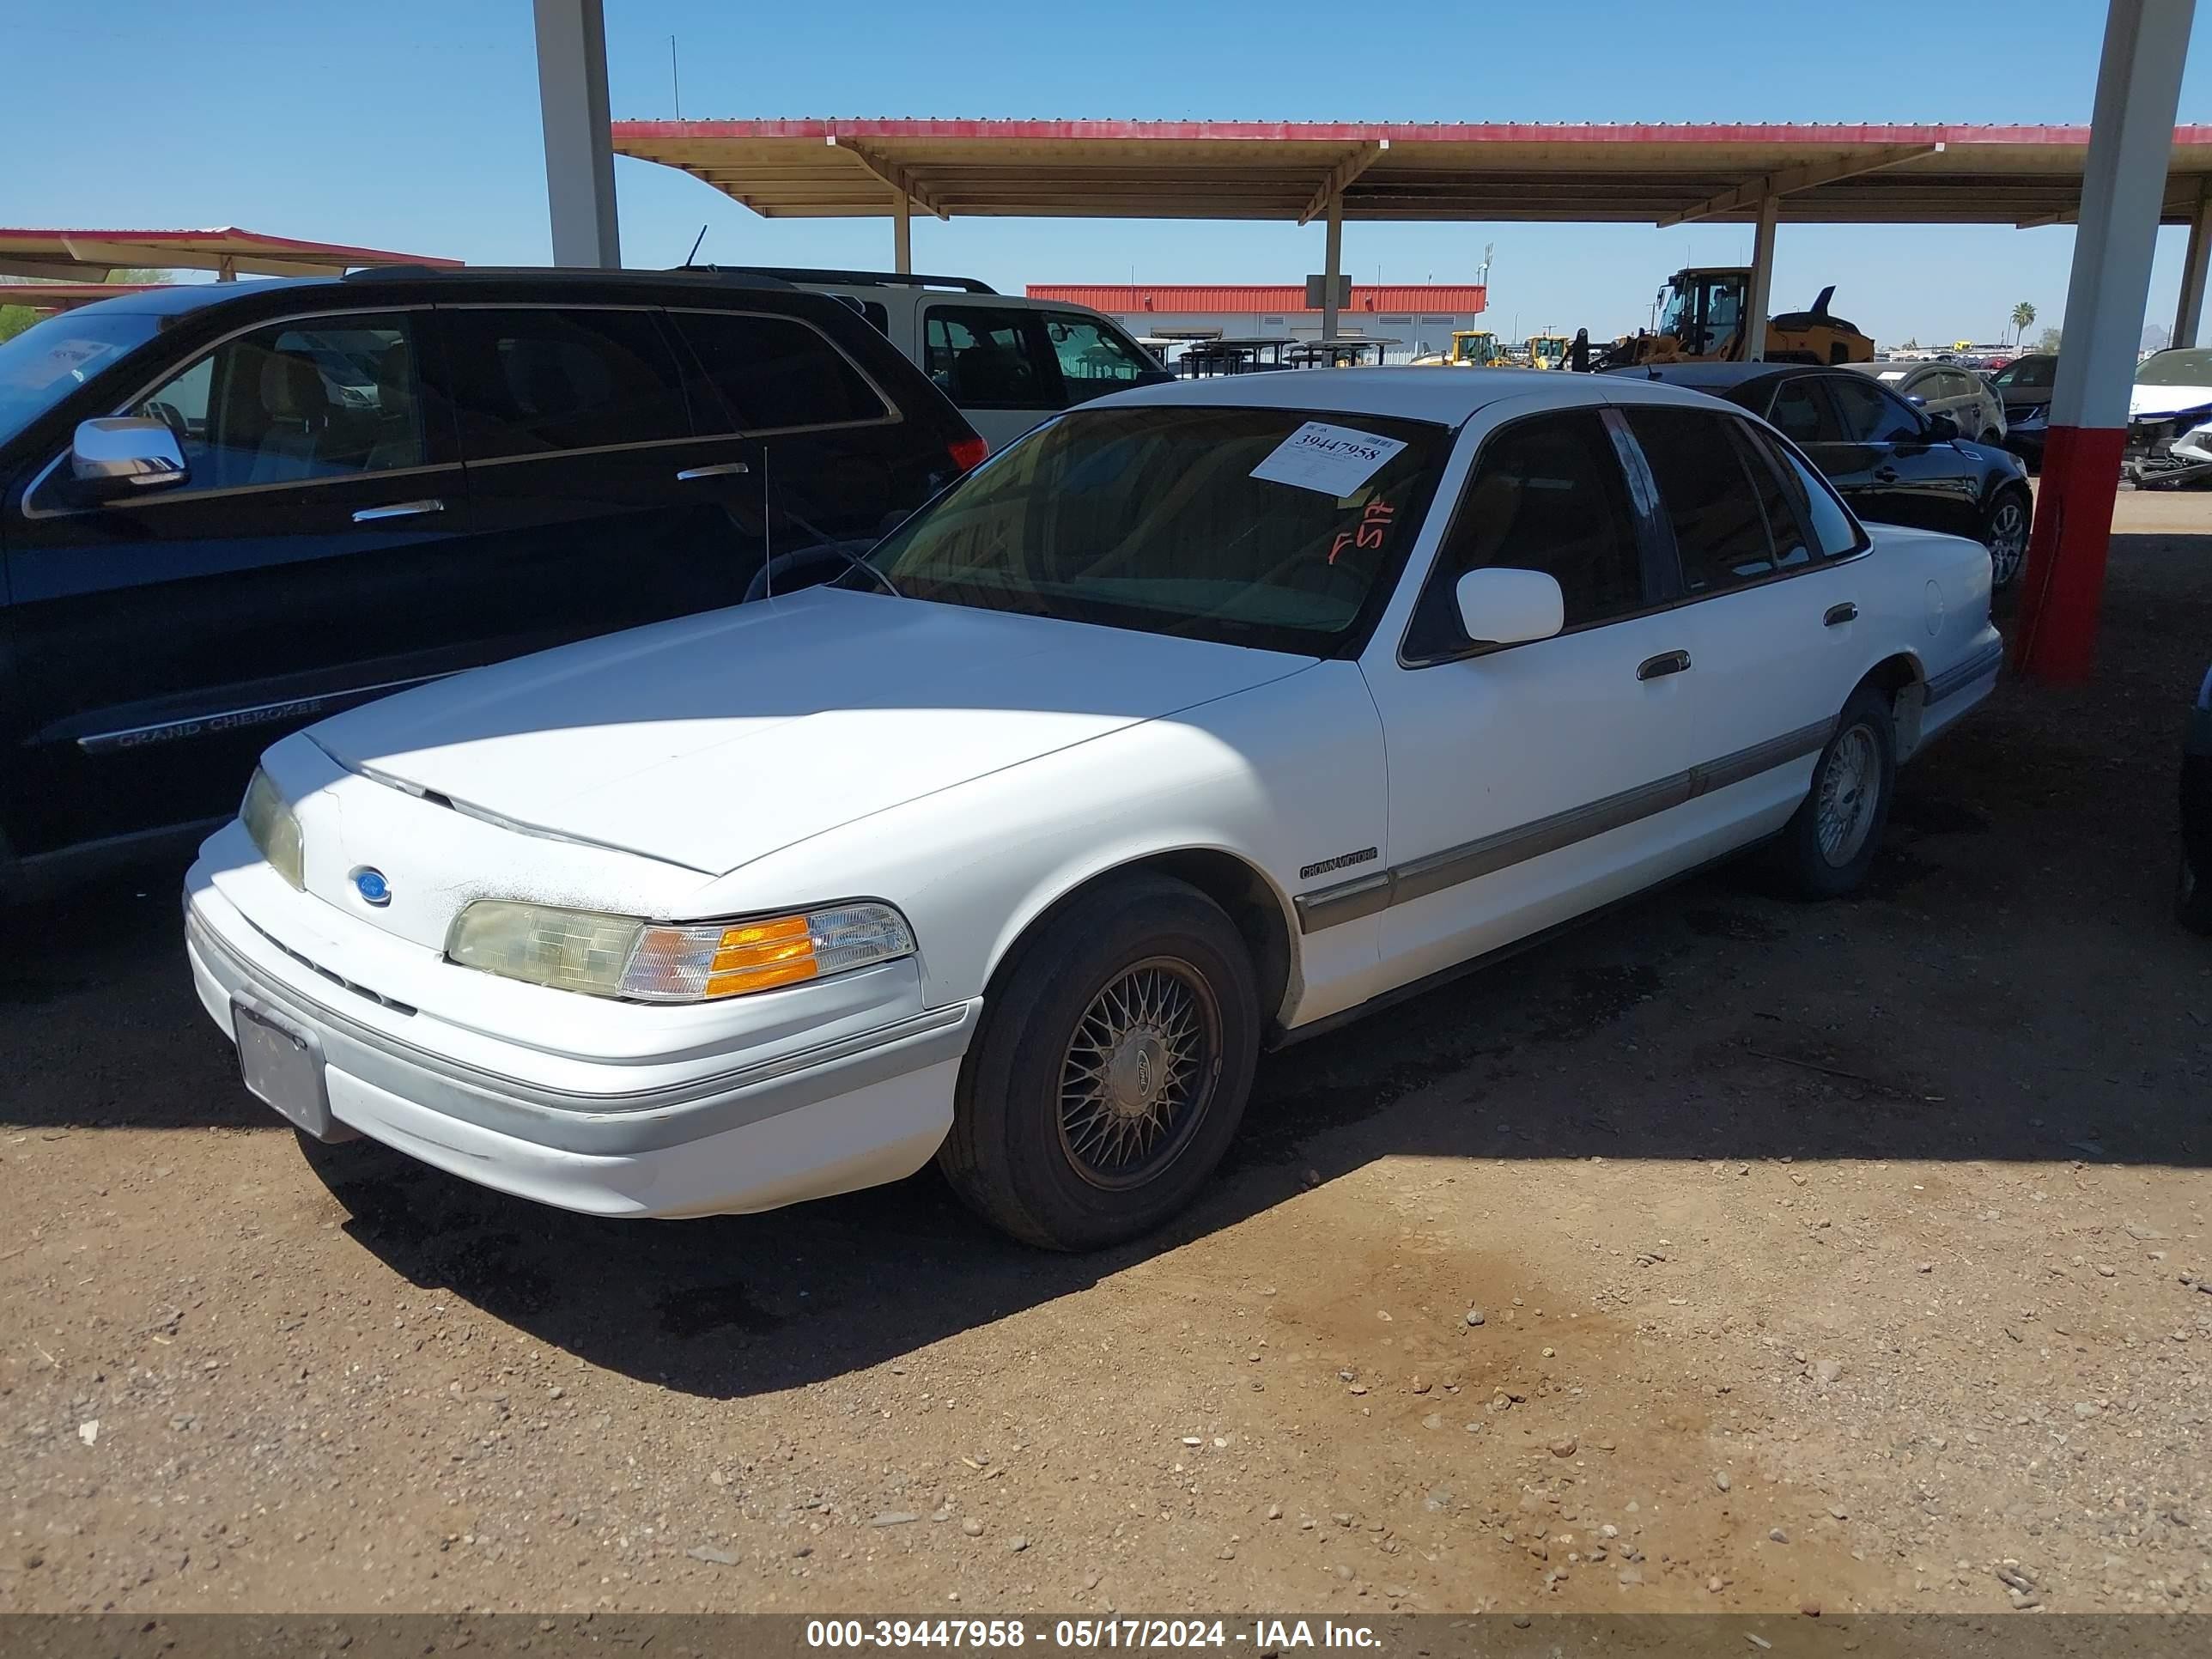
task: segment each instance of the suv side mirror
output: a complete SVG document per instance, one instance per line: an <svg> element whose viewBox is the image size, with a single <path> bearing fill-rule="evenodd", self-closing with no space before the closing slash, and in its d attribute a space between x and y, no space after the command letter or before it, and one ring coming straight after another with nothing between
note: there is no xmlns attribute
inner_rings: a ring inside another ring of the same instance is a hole
<svg viewBox="0 0 2212 1659"><path fill-rule="evenodd" d="M1938 412L1927 416L1927 436L1930 442L1948 442L1960 437L1960 429L1954 417L1948 414Z"/></svg>
<svg viewBox="0 0 2212 1659"><path fill-rule="evenodd" d="M1492 567L1470 570L1459 578L1455 591L1462 623L1470 641L1479 644L1504 645L1541 640L1559 634L1564 625L1564 594L1557 579L1547 572Z"/></svg>
<svg viewBox="0 0 2212 1659"><path fill-rule="evenodd" d="M188 480L189 471L173 430L162 420L145 417L121 416L89 419L80 422L75 430L70 458L70 477L85 499L105 501L128 495L140 489L173 487Z"/></svg>

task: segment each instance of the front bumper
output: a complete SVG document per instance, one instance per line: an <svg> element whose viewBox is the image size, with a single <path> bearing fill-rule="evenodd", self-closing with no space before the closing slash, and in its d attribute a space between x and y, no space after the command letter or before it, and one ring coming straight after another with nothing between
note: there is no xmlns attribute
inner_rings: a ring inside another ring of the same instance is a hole
<svg viewBox="0 0 2212 1659"><path fill-rule="evenodd" d="M902 1178L931 1158L950 1126L957 1073L980 1010L980 1000L904 1013L890 1023L819 1041L789 1035L758 1051L719 1052L701 1063L660 1066L633 1051L599 1066L568 1054L550 1081L543 1052L447 1024L433 1010L397 1004L279 944L218 890L204 861L186 878L186 945L198 993L210 1018L234 1042L233 999L244 998L313 1035L322 1050L330 1112L340 1125L478 1184L573 1211L605 1216L670 1217L753 1212Z"/></svg>

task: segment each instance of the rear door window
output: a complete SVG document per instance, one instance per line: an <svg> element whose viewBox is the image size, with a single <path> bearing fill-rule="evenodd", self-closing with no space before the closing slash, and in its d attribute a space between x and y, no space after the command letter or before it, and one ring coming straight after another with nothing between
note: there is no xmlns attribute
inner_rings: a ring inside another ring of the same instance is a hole
<svg viewBox="0 0 2212 1659"><path fill-rule="evenodd" d="M687 440L691 431L678 359L653 312L641 309L461 307L447 311L450 383L441 390L453 403L465 459L477 461Z"/></svg>
<svg viewBox="0 0 2212 1659"><path fill-rule="evenodd" d="M1658 492L1662 514L1674 533L1686 593L1693 598L1708 596L1765 578L1778 568L1768 528L1768 511L1729 428L1739 423L1728 416L1694 410L1646 405L1626 408L1626 420L1645 458Z"/></svg>
<svg viewBox="0 0 2212 1659"><path fill-rule="evenodd" d="M961 407L1049 410L1061 407L1059 368L1034 312L964 304L933 306L926 314L926 370L942 392Z"/></svg>
<svg viewBox="0 0 2212 1659"><path fill-rule="evenodd" d="M761 313L675 311L666 316L693 360L690 396L701 434L802 429L878 422L890 415L882 398L860 371L828 337L800 319Z"/></svg>

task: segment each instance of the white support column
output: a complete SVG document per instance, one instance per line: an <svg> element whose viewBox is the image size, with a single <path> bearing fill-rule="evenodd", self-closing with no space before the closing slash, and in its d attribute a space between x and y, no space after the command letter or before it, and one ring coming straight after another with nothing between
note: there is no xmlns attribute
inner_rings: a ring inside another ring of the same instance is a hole
<svg viewBox="0 0 2212 1659"><path fill-rule="evenodd" d="M1340 310L1338 302L1341 262L1342 191L1331 192L1328 206L1325 245L1323 309L1323 338L1331 339L1337 337Z"/></svg>
<svg viewBox="0 0 2212 1659"><path fill-rule="evenodd" d="M2015 630L2015 661L2024 673L2052 683L2080 683L2091 674L2109 538L2156 234L2161 218L2180 82L2195 0L2110 0L2055 384L2033 533Z"/></svg>
<svg viewBox="0 0 2212 1659"><path fill-rule="evenodd" d="M911 202L904 191L896 194L894 212L894 271L902 274L909 274L912 269L911 254Z"/></svg>
<svg viewBox="0 0 2212 1659"><path fill-rule="evenodd" d="M1740 361L1762 362L1771 302L1771 279L1779 198L1771 193L1760 198L1754 240L1753 261L1736 356Z"/></svg>
<svg viewBox="0 0 2212 1659"><path fill-rule="evenodd" d="M541 108L554 261L562 266L614 267L620 264L601 0L533 0Z"/></svg>
<svg viewBox="0 0 2212 1659"><path fill-rule="evenodd" d="M2198 343L2208 269L2208 259L2212 258L2212 187L2208 187L2201 196L2191 224L2176 315L2170 343L2176 347L2192 347Z"/></svg>

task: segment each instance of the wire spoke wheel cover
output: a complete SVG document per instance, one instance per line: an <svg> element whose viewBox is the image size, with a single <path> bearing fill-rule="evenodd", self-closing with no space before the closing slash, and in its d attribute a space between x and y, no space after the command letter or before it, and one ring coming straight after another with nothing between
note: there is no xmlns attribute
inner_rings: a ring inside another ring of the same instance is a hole
<svg viewBox="0 0 2212 1659"><path fill-rule="evenodd" d="M1073 1170L1093 1187L1115 1191L1141 1186L1164 1171L1188 1146L1212 1103L1221 1069L1221 1014L1213 991L1200 971L1176 957L1153 956L1123 969L1094 995L1077 1022L1062 1059L1058 1115L1060 1144Z"/></svg>
<svg viewBox="0 0 2212 1659"><path fill-rule="evenodd" d="M1817 793L1817 840L1821 856L1834 868L1847 866L1858 855L1875 822L1882 784L1881 757L1874 733L1863 723L1849 726L1836 740L1821 770Z"/></svg>

